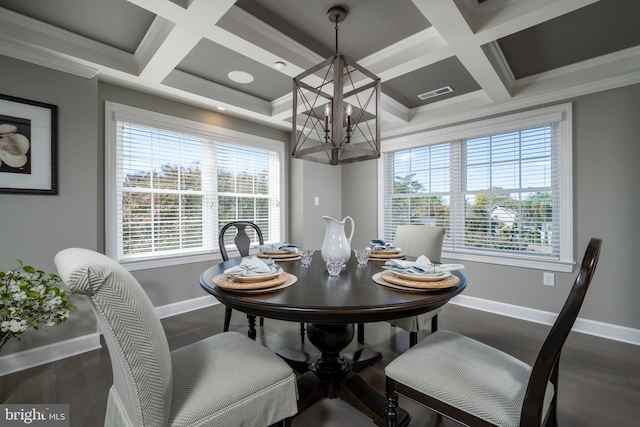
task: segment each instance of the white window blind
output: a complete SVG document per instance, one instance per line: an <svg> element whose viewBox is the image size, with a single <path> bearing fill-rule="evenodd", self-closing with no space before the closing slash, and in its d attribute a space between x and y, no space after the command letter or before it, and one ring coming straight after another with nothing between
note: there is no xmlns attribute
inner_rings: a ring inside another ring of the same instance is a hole
<svg viewBox="0 0 640 427"><path fill-rule="evenodd" d="M498 263L497 259L511 259L510 265L517 265L516 259L558 262L569 262L567 256L573 243L567 239L567 229L571 227L571 196L564 179L570 184L570 169L563 171L567 164L561 156L563 145L570 154L571 141L563 141L563 126L567 126L565 114L545 115L549 122L476 136L471 128L463 131L452 130L451 135L474 135L420 146L418 136L410 143L399 144L401 149L385 151L383 158L383 233L385 239L393 240L396 227L401 224L419 224L443 226L446 230L443 251L450 257L476 260L473 254L494 258L491 262Z"/></svg>
<svg viewBox="0 0 640 427"><path fill-rule="evenodd" d="M556 260L560 259L559 222L560 218L557 211L559 193L558 124L553 124L460 141L463 157L460 162L464 175L462 192L464 197L464 211L460 212L464 221L464 232L455 233L449 244L454 248L475 248L481 250L508 251L545 257Z"/></svg>
<svg viewBox="0 0 640 427"><path fill-rule="evenodd" d="M112 165L108 165L107 188L107 221L112 223L107 232L107 253L123 263L201 254L212 254L218 252L218 232L225 223L238 220L255 222L260 228L266 241L281 241L281 206L280 202L282 167L280 151L260 148L227 141L198 127L188 128L189 122L176 126L159 117L154 125L153 113L148 114L153 117L139 120L120 113L113 120L114 129L111 150ZM234 233L227 233L226 245L233 245ZM259 241L253 230L246 230L254 243Z"/></svg>
<svg viewBox="0 0 640 427"><path fill-rule="evenodd" d="M138 255L163 252L167 253L212 247L205 234L203 211L205 196L203 180L208 174L203 174L201 157L205 143L202 139L118 121L118 185L117 198L119 207L118 218L118 259L129 259Z"/></svg>
<svg viewBox="0 0 640 427"><path fill-rule="evenodd" d="M450 144L445 143L402 150L385 154L385 200L387 200L385 212L384 233L385 239L392 240L396 229L398 225L413 224L438 225L449 229L451 193L450 160Z"/></svg>

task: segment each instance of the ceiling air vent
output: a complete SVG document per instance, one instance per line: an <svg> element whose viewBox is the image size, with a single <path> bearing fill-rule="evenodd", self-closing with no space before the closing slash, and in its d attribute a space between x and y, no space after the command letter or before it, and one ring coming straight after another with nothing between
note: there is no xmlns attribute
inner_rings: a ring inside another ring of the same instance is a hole
<svg viewBox="0 0 640 427"><path fill-rule="evenodd" d="M445 87L441 88L428 92L417 95L419 99L424 100L434 97L442 95L453 91L453 89L450 85Z"/></svg>

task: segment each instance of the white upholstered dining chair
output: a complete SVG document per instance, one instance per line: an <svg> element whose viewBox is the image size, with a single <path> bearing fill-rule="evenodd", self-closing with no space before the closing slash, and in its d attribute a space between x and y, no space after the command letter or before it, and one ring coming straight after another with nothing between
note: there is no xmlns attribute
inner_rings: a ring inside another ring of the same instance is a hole
<svg viewBox="0 0 640 427"><path fill-rule="evenodd" d="M146 293L134 277L114 260L96 252L78 248L61 250L54 259L61 279L72 292L87 296L95 313L109 351L113 373L113 383L108 396L105 426L129 427L196 426L262 426L271 425L288 426L292 416L297 413L297 387L295 374L285 362L263 346L236 332L223 332L170 352L163 328Z"/></svg>
<svg viewBox="0 0 640 427"><path fill-rule="evenodd" d="M427 256L431 262L438 263L441 261L441 255L445 229L439 226L415 225L401 225L397 227L394 238L394 245L399 248L409 256L416 257L423 255ZM417 342L418 333L427 326L431 324L431 332L437 331L437 316L441 308L436 309L419 315L406 318L395 319L388 322L409 332L410 336L410 346L413 347ZM358 341L363 344L364 338L364 324L358 324Z"/></svg>

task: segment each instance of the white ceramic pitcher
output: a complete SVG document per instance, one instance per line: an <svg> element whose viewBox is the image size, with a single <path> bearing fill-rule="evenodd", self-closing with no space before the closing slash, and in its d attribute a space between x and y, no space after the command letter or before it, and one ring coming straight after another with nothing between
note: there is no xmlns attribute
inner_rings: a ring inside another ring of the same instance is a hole
<svg viewBox="0 0 640 427"><path fill-rule="evenodd" d="M351 255L351 242L355 228L354 220L349 216L347 216L341 221L336 220L327 216L323 216L326 226L326 232L321 251L321 257L325 260L332 258L342 258L346 263L349 259ZM348 238L346 237L345 230L345 224L348 219L351 223L351 232Z"/></svg>

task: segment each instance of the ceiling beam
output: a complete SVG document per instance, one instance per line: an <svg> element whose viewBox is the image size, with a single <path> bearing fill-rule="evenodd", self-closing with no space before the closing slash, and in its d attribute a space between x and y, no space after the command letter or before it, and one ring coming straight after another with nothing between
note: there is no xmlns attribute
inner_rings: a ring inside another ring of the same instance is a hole
<svg viewBox="0 0 640 427"><path fill-rule="evenodd" d="M462 12L452 0L412 0L415 5L449 45L454 53L480 86L494 102L505 102L511 98L510 89L500 77L493 67L489 58L484 52L481 45L475 36L468 21L470 18L466 12Z"/></svg>
<svg viewBox="0 0 640 427"><path fill-rule="evenodd" d="M140 77L150 82L160 83L164 80L205 36L205 35L230 8L235 4L235 0L218 0L214 2L207 0L192 0L186 10L167 0L160 1L156 0L127 0L152 12L165 19L171 21L175 24L166 34L160 33L161 40L147 42L148 46L155 47L155 52L146 54L147 62L140 65Z"/></svg>

